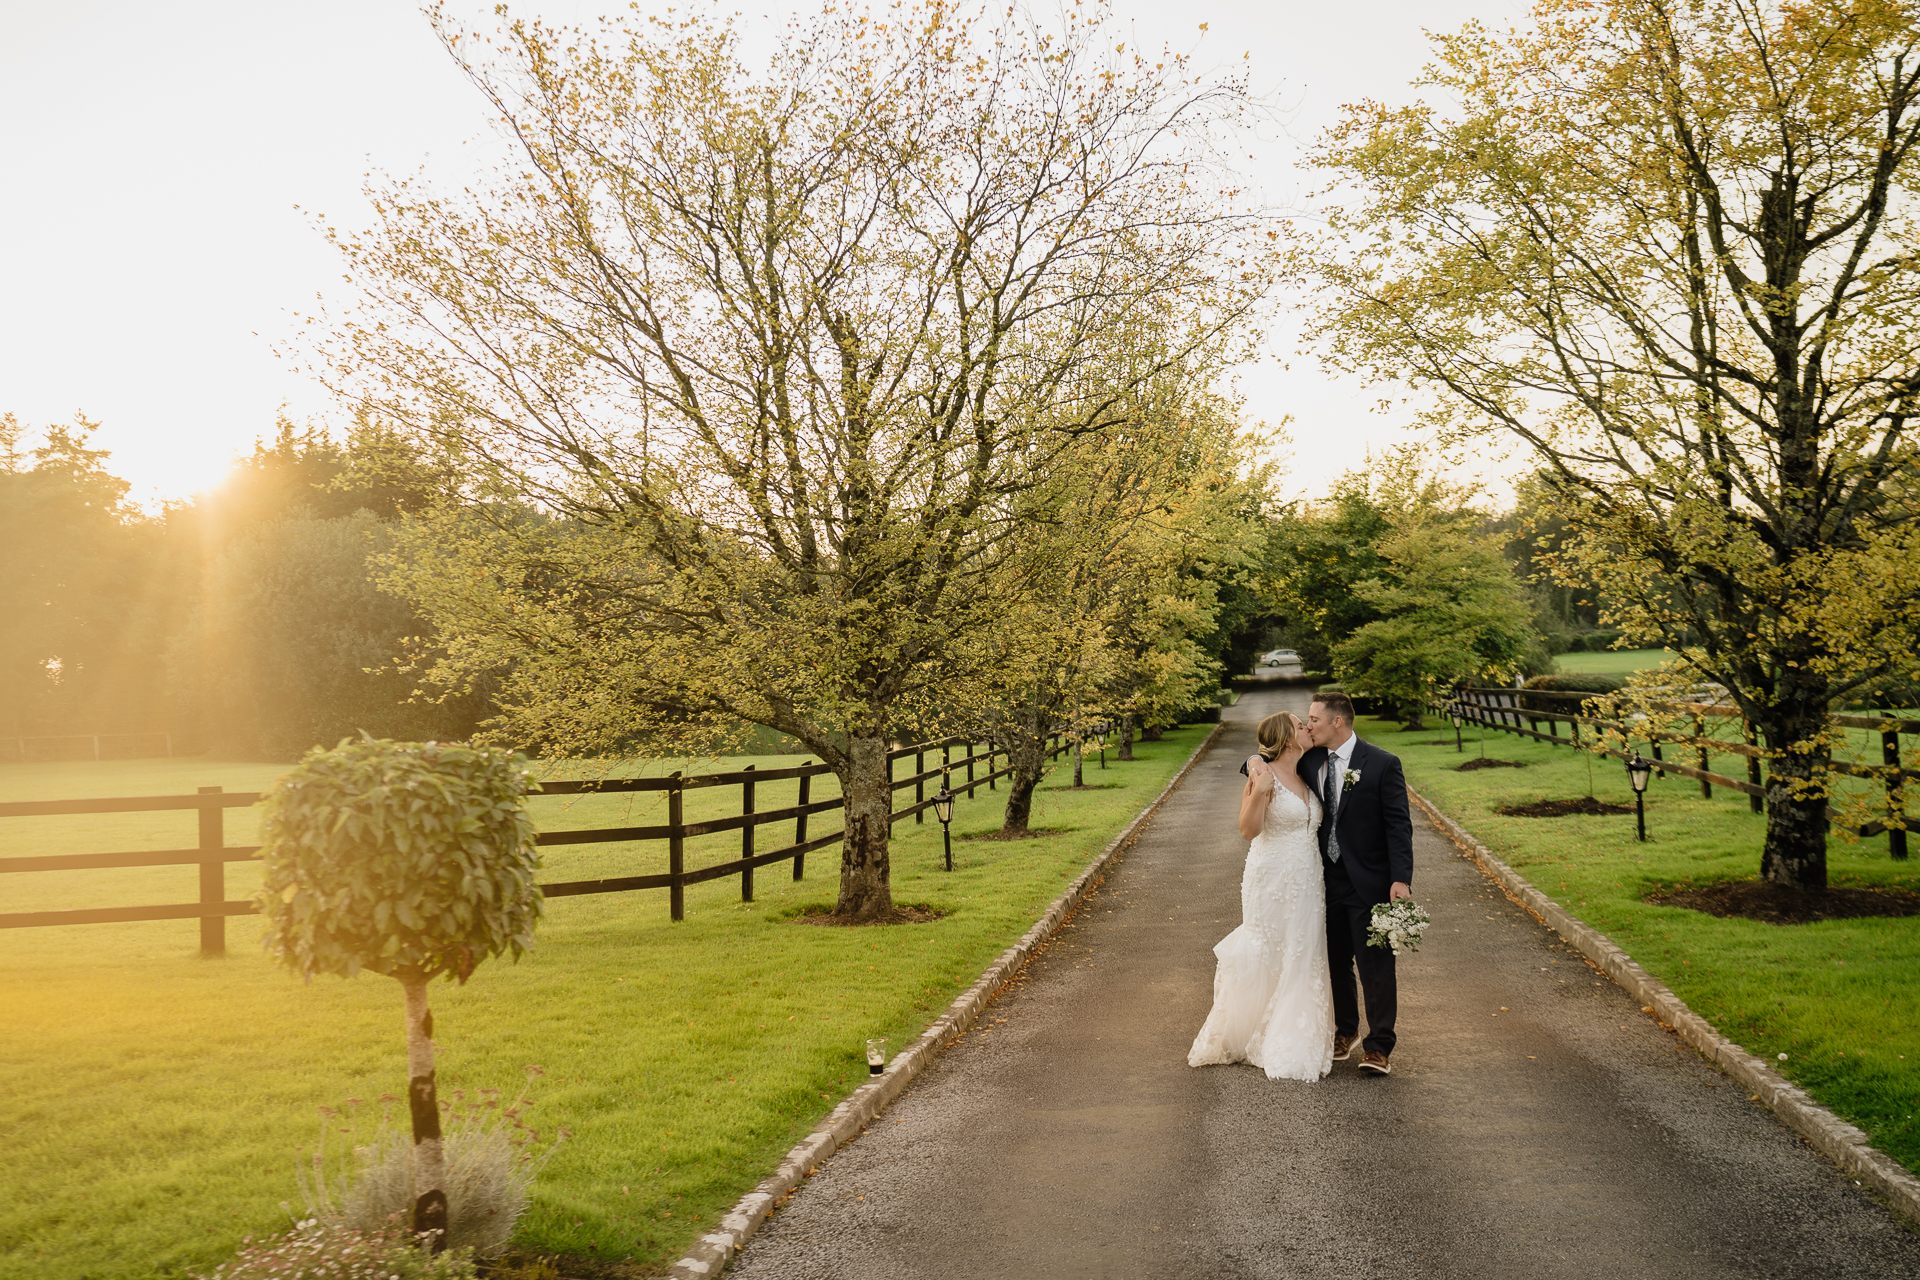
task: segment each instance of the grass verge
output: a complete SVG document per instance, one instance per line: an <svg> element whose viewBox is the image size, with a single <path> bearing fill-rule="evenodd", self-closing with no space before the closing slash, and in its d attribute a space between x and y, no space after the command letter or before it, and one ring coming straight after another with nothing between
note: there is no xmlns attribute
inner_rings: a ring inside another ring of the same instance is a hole
<svg viewBox="0 0 1920 1280"><path fill-rule="evenodd" d="M1698 783L1673 775L1651 782L1645 803L1649 842L1637 842L1633 814L1535 819L1499 815L1498 805L1587 796L1632 808L1633 795L1620 763L1490 730L1483 741L1486 755L1526 766L1457 772L1454 767L1483 750L1470 728L1463 755L1456 754L1452 728L1405 733L1392 722L1362 721L1361 734L1403 758L1409 782L1545 893L1606 935L1728 1037L1767 1059L1826 1106L1866 1131L1878 1148L1920 1172L1920 918L1871 918L1782 926L1647 903L1645 897L1665 890L1758 878L1765 819L1749 812L1746 797L1722 789L1703 800ZM1890 860L1885 841L1851 842L1835 837L1828 852L1832 885L1920 889L1920 868Z"/></svg>
<svg viewBox="0 0 1920 1280"><path fill-rule="evenodd" d="M939 824L899 824L892 849L895 899L951 912L930 924L858 929L808 928L791 918L836 894L838 850L816 852L801 883L783 866L759 871L756 903L741 903L737 879L689 887L687 921L669 922L664 890L552 901L535 952L518 964L484 964L467 987L433 987L442 1089L519 1086L524 1064L543 1064L532 1121L574 1131L540 1179L516 1246L657 1271L675 1259L866 1074L860 1049L869 1035L903 1048L1031 922L1100 848L1165 784L1211 727L1203 724L1136 747L1139 761L1090 769L1089 780L1120 785L1072 792L1064 765L1039 790L1034 821L1058 834L1010 843L955 839L953 873L942 871ZM375 976L301 984L263 958L254 917L231 920L227 960L197 960L194 921L0 932L0 1004L9 1014L0 1054L10 1093L0 1132L9 1157L0 1176L0 1274L9 1280L175 1276L212 1267L245 1236L285 1224L284 1201L298 1209L294 1165L318 1138L316 1107L405 1091L399 987ZM0 768L0 799L181 792L202 784L257 790L280 769L189 760ZM21 854L191 845L193 814L7 820L6 844ZM56 906L192 899L193 867L7 876L7 899ZM646 848L558 847L544 876L573 880L617 866L653 870ZM543 827L604 825L631 812L629 796L585 797L538 815ZM956 805L955 836L997 828L1004 790ZM247 815L230 813L232 843L248 843ZM230 874L231 897L250 891L242 864ZM760 806L785 803L765 785ZM689 867L729 856L721 847Z"/></svg>

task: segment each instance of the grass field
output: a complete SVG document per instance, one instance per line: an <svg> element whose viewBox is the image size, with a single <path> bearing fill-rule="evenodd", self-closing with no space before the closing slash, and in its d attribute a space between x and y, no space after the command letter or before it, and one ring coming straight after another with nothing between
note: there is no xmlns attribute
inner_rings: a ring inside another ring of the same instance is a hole
<svg viewBox="0 0 1920 1280"><path fill-rule="evenodd" d="M1560 673L1577 674L1614 674L1623 676L1642 669L1658 665L1676 655L1664 649L1643 649L1559 654L1554 659L1555 667Z"/></svg>
<svg viewBox="0 0 1920 1280"><path fill-rule="evenodd" d="M1088 790L1071 791L1064 763L1038 793L1035 823L1058 834L1010 844L957 838L997 829L1004 789L956 805L954 872L941 871L939 824L899 824L892 849L894 898L952 912L930 925L838 930L793 923L802 906L830 903L837 887L838 850L815 852L801 884L783 866L760 869L757 903L742 904L737 879L689 887L687 921L669 922L664 891L559 899L549 905L536 951L518 964L488 963L466 987L434 986L442 1088L518 1087L524 1064L543 1064L532 1120L574 1131L541 1178L518 1245L662 1269L865 1076L861 1041L878 1035L903 1048L1002 950L1177 769L1209 728L1199 725L1138 746L1140 761L1088 769ZM9 1023L0 1054L10 1093L0 1129L9 1156L0 1175L0 1276L16 1280L176 1276L213 1266L245 1235L285 1224L284 1202L299 1206L293 1170L318 1137L316 1107L405 1091L399 987L380 977L300 983L263 958L254 917L229 921L229 958L200 961L193 920L0 932L0 1001ZM278 768L182 760L0 768L0 799L186 792L201 784L258 790ZM193 898L194 868L183 867L10 875L0 887L11 910ZM191 846L194 816L183 813L75 819L4 819L6 847L17 854ZM555 848L543 878L580 878L618 869L654 870L665 854L615 845ZM594 796L536 802L543 829L645 820L642 797ZM689 794L689 819L706 805L737 812L737 790ZM737 833L687 857L689 867L738 855ZM229 811L231 843L252 842L247 811ZM230 868L230 897L250 892L245 863ZM785 793L763 786L758 804L773 808Z"/></svg>
<svg viewBox="0 0 1920 1280"><path fill-rule="evenodd" d="M1712 800L1701 799L1698 784L1674 775L1651 782L1647 797L1648 843L1637 843L1633 815L1537 819L1502 816L1494 808L1516 801L1594 796L1631 807L1633 798L1622 764L1491 730L1484 737L1485 754L1527 766L1459 772L1452 731L1404 733L1391 723L1367 721L1362 735L1403 757L1410 782L1531 882L1611 938L1726 1035L1765 1058L1831 1108L1868 1132L1876 1146L1920 1171L1920 918L1884 918L1779 926L1646 903L1644 897L1665 888L1758 878L1765 819L1749 812L1746 797L1719 788ZM1836 836L1828 851L1832 884L1920 889L1920 865L1891 861L1885 838L1851 843ZM1714 758L1714 770L1741 776L1738 757ZM1481 753L1471 728L1465 743L1468 759Z"/></svg>

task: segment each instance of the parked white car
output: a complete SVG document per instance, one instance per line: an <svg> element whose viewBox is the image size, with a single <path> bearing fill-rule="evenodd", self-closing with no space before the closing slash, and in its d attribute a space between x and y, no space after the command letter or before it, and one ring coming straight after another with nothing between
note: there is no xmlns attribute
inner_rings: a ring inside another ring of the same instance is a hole
<svg viewBox="0 0 1920 1280"><path fill-rule="evenodd" d="M1259 661L1262 666L1300 665L1301 660L1297 652L1291 649L1276 649L1261 655Z"/></svg>

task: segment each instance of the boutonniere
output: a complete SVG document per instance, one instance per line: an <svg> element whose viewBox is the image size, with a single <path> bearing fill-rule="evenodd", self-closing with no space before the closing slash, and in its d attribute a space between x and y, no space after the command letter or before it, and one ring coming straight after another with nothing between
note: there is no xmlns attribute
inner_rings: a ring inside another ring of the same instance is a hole
<svg viewBox="0 0 1920 1280"><path fill-rule="evenodd" d="M1350 787L1357 783L1361 777L1361 771L1355 768L1349 768L1344 770L1342 775L1343 787Z"/></svg>

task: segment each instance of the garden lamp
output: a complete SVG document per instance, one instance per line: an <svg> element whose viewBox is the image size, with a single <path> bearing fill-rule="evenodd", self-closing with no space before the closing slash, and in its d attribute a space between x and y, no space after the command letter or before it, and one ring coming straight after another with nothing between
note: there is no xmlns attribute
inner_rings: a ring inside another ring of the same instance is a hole
<svg viewBox="0 0 1920 1280"><path fill-rule="evenodd" d="M1461 732L1463 723L1457 698L1449 704L1449 715L1456 732L1456 753L1463 753L1463 741Z"/></svg>
<svg viewBox="0 0 1920 1280"><path fill-rule="evenodd" d="M932 803L936 816L942 825L945 851L945 869L950 872L953 868L952 861L950 823L952 818L955 797L948 784L948 780L943 770L942 785L940 790L933 798Z"/></svg>
<svg viewBox="0 0 1920 1280"><path fill-rule="evenodd" d="M1642 843L1647 840L1644 816L1644 795L1654 766L1636 751L1632 758L1626 762L1629 779L1635 794L1638 838Z"/></svg>

